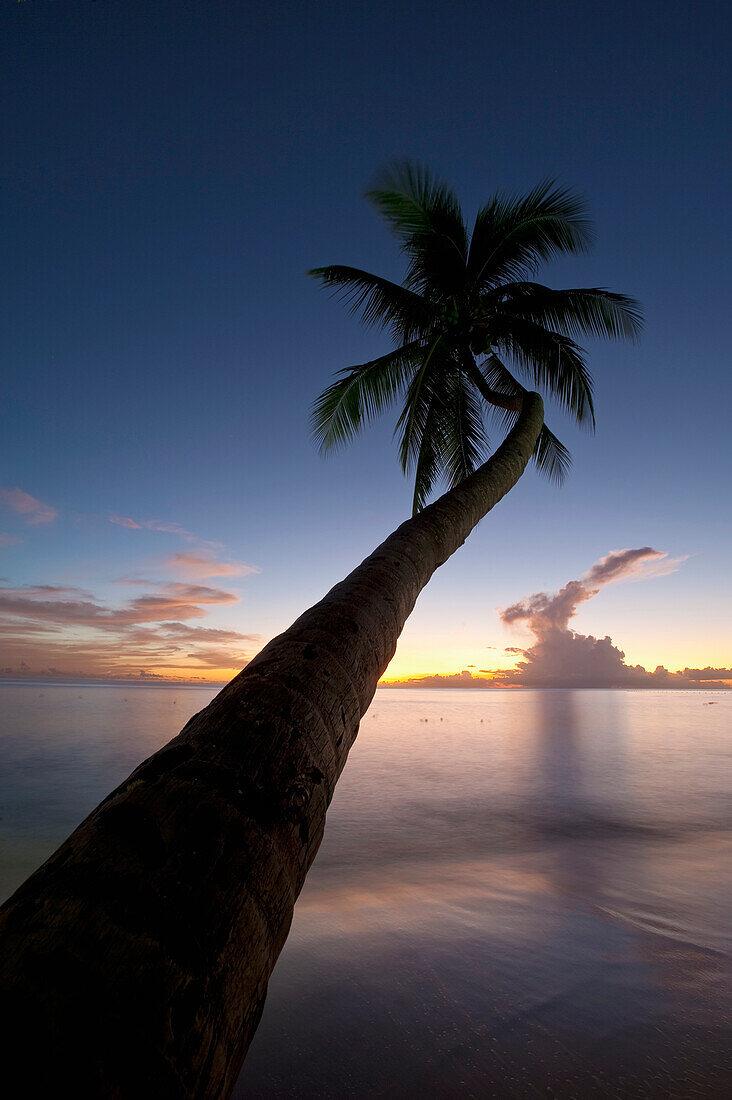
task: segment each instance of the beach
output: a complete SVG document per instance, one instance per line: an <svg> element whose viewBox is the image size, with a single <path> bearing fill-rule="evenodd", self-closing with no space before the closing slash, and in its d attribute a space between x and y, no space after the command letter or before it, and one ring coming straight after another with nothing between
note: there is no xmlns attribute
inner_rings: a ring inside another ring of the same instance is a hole
<svg viewBox="0 0 732 1100"><path fill-rule="evenodd" d="M732 697L724 692L378 690L338 786L321 848L298 902L290 936L273 975L264 1014L236 1088L235 1097L584 1096L723 1096L730 1070L729 908L732 823L728 794ZM136 763L164 743L213 696L215 689L156 685L2 684L4 706L0 883L5 897Z"/></svg>

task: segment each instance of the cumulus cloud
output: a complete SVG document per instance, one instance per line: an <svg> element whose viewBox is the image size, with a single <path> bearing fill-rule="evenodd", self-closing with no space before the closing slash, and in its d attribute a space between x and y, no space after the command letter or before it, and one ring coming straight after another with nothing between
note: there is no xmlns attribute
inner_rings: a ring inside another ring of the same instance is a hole
<svg viewBox="0 0 732 1100"><path fill-rule="evenodd" d="M682 559L669 559L667 552L654 550L651 546L634 549L626 549L612 552L595 563L581 579L570 581L555 594L537 593L501 611L501 618L505 625L523 621L530 631L539 638L551 631L566 631L569 620L574 616L578 605L594 597L603 585L625 579L664 575L674 570Z"/></svg>
<svg viewBox="0 0 732 1100"><path fill-rule="evenodd" d="M682 674L686 679L704 683L709 681L724 680L732 680L732 669L718 668L707 667L703 669L697 669L685 668Z"/></svg>
<svg viewBox="0 0 732 1100"><path fill-rule="evenodd" d="M599 638L574 632L569 625L579 606L596 596L604 585L628 579L641 579L666 575L674 571L684 558L669 558L669 553L646 547L614 551L596 562L580 579L571 580L556 593L536 593L504 609L500 616L505 625L521 624L535 637L534 645L522 650L512 646L509 650L524 657L513 670L495 672L497 679L505 684L538 687L669 687L700 686L702 678L679 672L673 674L659 665L652 673L639 665L627 666L624 652L614 644L609 636ZM711 675L715 670L709 670L710 675L703 677L706 685L725 678Z"/></svg>
<svg viewBox="0 0 732 1100"><path fill-rule="evenodd" d="M32 526L45 524L53 522L58 514L56 509L49 505L42 502L19 488L0 487L0 504L17 514L23 517L25 523Z"/></svg>
<svg viewBox="0 0 732 1100"><path fill-rule="evenodd" d="M684 558L671 558L667 552L645 547L615 551L598 560L580 579L571 580L555 593L535 593L504 609L500 614L505 625L521 625L533 635L534 643L528 647L508 646L504 652L521 658L514 669L479 669L480 675L474 675L467 669L451 675L429 675L393 682L388 686L453 687L536 687L557 688L586 687L677 688L721 688L732 679L732 669L710 667L672 672L661 666L650 672L640 665L630 666L625 661L625 654L609 637L597 638L575 632L570 626L579 606L596 596L603 586L621 581L663 576L675 571Z"/></svg>

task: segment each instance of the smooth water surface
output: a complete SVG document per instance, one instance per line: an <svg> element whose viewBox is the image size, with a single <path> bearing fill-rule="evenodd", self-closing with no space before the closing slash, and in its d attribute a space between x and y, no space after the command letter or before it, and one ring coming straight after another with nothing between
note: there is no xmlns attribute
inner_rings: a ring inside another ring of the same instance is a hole
<svg viewBox="0 0 732 1100"><path fill-rule="evenodd" d="M720 1097L731 1092L730 970L732 889L732 692L381 690L366 717L330 809L326 837L296 908L292 931L272 979L267 1006L235 1093L236 1098L295 1097ZM214 694L209 688L122 686L0 685L3 766L0 779L1 893L5 897L131 768L166 741Z"/></svg>

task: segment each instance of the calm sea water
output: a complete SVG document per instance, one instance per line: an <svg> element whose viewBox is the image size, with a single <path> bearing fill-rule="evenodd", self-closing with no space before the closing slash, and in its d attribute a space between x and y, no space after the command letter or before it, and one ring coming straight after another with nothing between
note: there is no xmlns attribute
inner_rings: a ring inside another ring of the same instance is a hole
<svg viewBox="0 0 732 1100"><path fill-rule="evenodd" d="M235 1093L237 1100L273 1097L719 1097L732 1094L730 981L732 886L732 692L380 690L366 718L331 806L326 836L297 906L292 931L271 982L267 1006ZM0 894L4 898L36 867L103 796L212 698L212 690L189 687L0 684Z"/></svg>

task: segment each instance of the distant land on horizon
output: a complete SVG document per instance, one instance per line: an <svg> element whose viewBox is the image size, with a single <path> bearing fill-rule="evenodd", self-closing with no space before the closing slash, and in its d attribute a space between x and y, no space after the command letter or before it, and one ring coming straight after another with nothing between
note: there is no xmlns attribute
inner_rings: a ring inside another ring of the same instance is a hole
<svg viewBox="0 0 732 1100"><path fill-rule="evenodd" d="M562 682L521 682L511 676L520 670L498 670L494 676L473 675L468 669L452 674L428 674L400 679L380 680L377 687L395 689L463 689L483 690L498 689L515 691L521 689L544 690L610 689L615 690L726 690L732 689L732 669L686 669L671 673L660 665L652 674L636 665L641 674L636 681L574 682L568 677ZM37 673L0 670L0 684L13 685L105 686L134 687L142 685L147 686L214 688L224 687L231 680L195 679L179 679L146 673L127 677L106 677L63 675L45 675Z"/></svg>
<svg viewBox="0 0 732 1100"><path fill-rule="evenodd" d="M473 675L467 670L450 675L435 674L390 681L380 681L378 687L399 688L432 688L436 689L453 688L518 690L523 688L545 690L567 689L668 690L732 689L732 669L686 669L671 673L660 665L652 674L643 669L638 681L572 682L569 678L562 682L519 682L510 678L513 670L506 670L499 676L487 676Z"/></svg>

